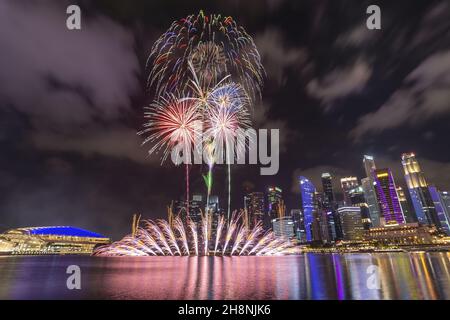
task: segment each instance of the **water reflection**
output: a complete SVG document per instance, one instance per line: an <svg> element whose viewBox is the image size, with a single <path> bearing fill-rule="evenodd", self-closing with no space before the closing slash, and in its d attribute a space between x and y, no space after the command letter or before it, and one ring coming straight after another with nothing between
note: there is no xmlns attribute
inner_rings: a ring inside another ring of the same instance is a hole
<svg viewBox="0 0 450 320"><path fill-rule="evenodd" d="M411 254L397 253L387 254L307 254L299 256L269 257L160 257L134 258L80 257L0 257L0 299L93 299L286 299L450 299L450 253L417 253ZM71 264L80 265L82 272L82 290L66 290L66 267ZM368 274L367 269L371 264L379 267L381 289L369 289L367 285Z"/></svg>

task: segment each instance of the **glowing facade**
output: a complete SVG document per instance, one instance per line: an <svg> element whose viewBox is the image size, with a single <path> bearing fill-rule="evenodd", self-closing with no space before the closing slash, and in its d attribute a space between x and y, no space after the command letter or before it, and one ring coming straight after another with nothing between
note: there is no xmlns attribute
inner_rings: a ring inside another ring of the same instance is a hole
<svg viewBox="0 0 450 320"><path fill-rule="evenodd" d="M374 157L369 155L364 155L363 159L363 163L366 174L366 178L361 179L361 183L363 190L365 199L369 209L371 224L374 228L380 226L380 209L378 203L376 192L374 186L374 182L373 173L376 168L375 162L374 161Z"/></svg>
<svg viewBox="0 0 450 320"><path fill-rule="evenodd" d="M386 169L376 169L374 172L375 186L380 209L381 211L381 216L385 224L404 224L405 220L401 206L398 197L394 180L392 173L390 169L384 168Z"/></svg>
<svg viewBox="0 0 450 320"><path fill-rule="evenodd" d="M299 180L300 185L301 203L301 209L303 213L305 229L306 237L306 241L311 241L315 240L313 232L314 218L316 206L315 205L315 194L316 190L313 184L305 177L301 176Z"/></svg>
<svg viewBox="0 0 450 320"><path fill-rule="evenodd" d="M410 194L412 203L419 223L424 224L434 224L438 229L441 225L437 216L435 207L429 191L427 182L414 153L404 153L402 156L402 163L404 171L406 183Z"/></svg>
<svg viewBox="0 0 450 320"><path fill-rule="evenodd" d="M33 227L12 229L0 235L0 252L17 255L25 254L27 255L34 254L38 255L55 254L91 254L96 246L101 245L108 244L110 239L99 234L78 228L67 226L53 226L51 227Z"/></svg>

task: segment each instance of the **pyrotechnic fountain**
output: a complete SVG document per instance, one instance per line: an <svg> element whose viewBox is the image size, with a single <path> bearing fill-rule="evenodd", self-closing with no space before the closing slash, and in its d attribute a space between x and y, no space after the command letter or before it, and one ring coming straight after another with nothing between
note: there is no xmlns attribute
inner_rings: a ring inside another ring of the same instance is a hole
<svg viewBox="0 0 450 320"><path fill-rule="evenodd" d="M172 226L165 220L150 221L145 219L132 235L127 235L121 240L106 246L99 247L94 251L94 255L101 256L206 256L239 256L254 255L259 256L284 255L292 244L285 238L276 237L272 231L264 231L260 222L250 229L242 222L242 212L237 215L235 211L229 224L225 221L224 215L218 216L216 229L212 231L212 216L208 214L204 215L198 224L191 220L183 221L178 215L173 221Z"/></svg>

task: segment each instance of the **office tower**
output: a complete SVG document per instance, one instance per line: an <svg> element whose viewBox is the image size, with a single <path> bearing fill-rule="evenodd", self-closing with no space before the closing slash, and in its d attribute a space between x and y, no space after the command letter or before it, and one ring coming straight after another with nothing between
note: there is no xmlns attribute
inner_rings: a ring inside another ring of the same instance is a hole
<svg viewBox="0 0 450 320"><path fill-rule="evenodd" d="M301 205L301 209L303 213L305 230L306 236L306 241L310 242L316 240L318 236L317 233L317 228L315 218L316 214L315 195L316 190L313 184L305 177L301 176L299 179L300 187Z"/></svg>
<svg viewBox="0 0 450 320"><path fill-rule="evenodd" d="M284 217L273 219L272 223L275 236L280 237L288 238L292 238L295 236L294 229L294 222L291 216L284 216Z"/></svg>
<svg viewBox="0 0 450 320"><path fill-rule="evenodd" d="M443 202L443 204L446 209L447 215L447 217L450 221L450 193L446 191L440 191L440 195Z"/></svg>
<svg viewBox="0 0 450 320"><path fill-rule="evenodd" d="M213 213L219 212L219 197L216 195L210 195L209 199L209 203L206 209L207 209L206 211Z"/></svg>
<svg viewBox="0 0 450 320"><path fill-rule="evenodd" d="M377 194L374 185L374 180L373 173L376 168L373 156L368 155L364 155L363 162L366 174L366 178L361 179L361 183L363 190L365 199L368 206L370 217L372 227L376 227L380 226L380 210L377 198Z"/></svg>
<svg viewBox="0 0 450 320"><path fill-rule="evenodd" d="M252 227L256 225L259 222L264 223L264 192L253 192L248 194L244 198L244 202L245 208L248 213L250 225Z"/></svg>
<svg viewBox="0 0 450 320"><path fill-rule="evenodd" d="M365 169L366 177L372 177L372 174L376 167L373 156L368 155L364 155L363 160L364 167Z"/></svg>
<svg viewBox="0 0 450 320"><path fill-rule="evenodd" d="M381 212L382 225L387 224L392 224L396 223L401 224L405 223L404 215L399 202L395 184L392 174L391 170L387 168L382 169L376 169L374 172L375 186L377 194L379 205Z"/></svg>
<svg viewBox="0 0 450 320"><path fill-rule="evenodd" d="M304 217L302 212L301 209L291 209L290 214L294 223L294 228L296 239L302 242L306 242L306 234L304 222Z"/></svg>
<svg viewBox="0 0 450 320"><path fill-rule="evenodd" d="M351 203L350 198L348 192L349 190L354 188L358 186L358 181L357 177L349 176L351 177L347 177L341 178L340 183L341 181L341 187L343 192L344 198L344 202L347 206L348 205Z"/></svg>
<svg viewBox="0 0 450 320"><path fill-rule="evenodd" d="M434 204L437 216L439 220L441 231L443 231L446 235L450 235L450 225L448 217L448 212L447 207L440 193L435 186L429 186L429 191Z"/></svg>
<svg viewBox="0 0 450 320"><path fill-rule="evenodd" d="M401 186L397 186L397 188L396 188L399 201L405 218L405 222L407 223L411 223L416 222L415 220L415 216L412 212L409 205L404 191L402 187Z"/></svg>
<svg viewBox="0 0 450 320"><path fill-rule="evenodd" d="M362 222L361 214L361 210L359 206L346 206L342 207L338 207L338 211L341 222L343 232L344 240L352 241L357 240L362 240L364 230Z"/></svg>
<svg viewBox="0 0 450 320"><path fill-rule="evenodd" d="M367 230L371 227L371 220L369 208L367 203L365 197L364 191L362 186L357 187L349 190L349 195L351 203L350 202L351 206L360 207L361 215L361 217L364 229Z"/></svg>
<svg viewBox="0 0 450 320"><path fill-rule="evenodd" d="M327 203L325 194L317 192L315 194L315 198L317 206L317 218L319 229L319 236L321 241L327 243L331 242L333 238L333 235L331 227L332 225L328 216L328 211L331 215L331 213L326 206L326 202Z"/></svg>
<svg viewBox="0 0 450 320"><path fill-rule="evenodd" d="M280 217L283 210L282 191L282 189L278 187L269 187L268 190L268 214L270 218L270 219L274 219Z"/></svg>
<svg viewBox="0 0 450 320"><path fill-rule="evenodd" d="M405 178L415 212L418 222L422 224L433 224L438 228L440 228L440 222L436 212L432 198L424 175L414 153L404 153L402 156L402 163L405 175Z"/></svg>
<svg viewBox="0 0 450 320"><path fill-rule="evenodd" d="M330 173L322 173L321 178L323 190L324 195L323 202L324 207L327 212L327 216L331 238L334 241L338 239L342 239L342 231L340 225L340 220L338 219L336 199L334 193L332 183L332 177Z"/></svg>

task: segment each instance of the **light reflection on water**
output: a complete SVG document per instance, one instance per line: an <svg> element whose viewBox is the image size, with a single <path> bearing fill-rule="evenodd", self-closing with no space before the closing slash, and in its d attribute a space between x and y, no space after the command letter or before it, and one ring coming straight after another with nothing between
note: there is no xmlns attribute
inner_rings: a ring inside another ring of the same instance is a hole
<svg viewBox="0 0 450 320"><path fill-rule="evenodd" d="M379 253L375 254L308 254L297 256L267 257L172 257L121 258L60 256L49 257L0 257L0 299L450 299L450 253ZM67 290L66 285L66 267L72 264L80 265L82 272L82 290ZM374 264L380 269L381 289L368 289L367 284L367 267Z"/></svg>

